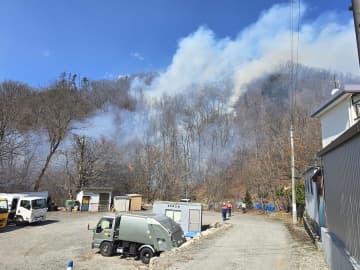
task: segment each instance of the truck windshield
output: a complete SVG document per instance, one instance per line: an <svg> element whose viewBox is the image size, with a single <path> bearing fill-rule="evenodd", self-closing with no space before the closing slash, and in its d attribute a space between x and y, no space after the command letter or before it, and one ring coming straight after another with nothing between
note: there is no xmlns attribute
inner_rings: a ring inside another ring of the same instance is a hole
<svg viewBox="0 0 360 270"><path fill-rule="evenodd" d="M6 200L0 200L0 213L4 213L8 212L8 205Z"/></svg>
<svg viewBox="0 0 360 270"><path fill-rule="evenodd" d="M36 200L32 200L31 203L32 209L39 209L46 208L46 200L44 199L34 199Z"/></svg>

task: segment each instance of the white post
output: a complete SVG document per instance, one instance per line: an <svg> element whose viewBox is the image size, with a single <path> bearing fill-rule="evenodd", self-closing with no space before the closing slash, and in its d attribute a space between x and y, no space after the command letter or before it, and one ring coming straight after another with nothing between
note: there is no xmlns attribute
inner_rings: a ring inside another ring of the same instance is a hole
<svg viewBox="0 0 360 270"><path fill-rule="evenodd" d="M294 146L293 129L293 125L291 122L290 131L291 150L291 172L292 190L292 214L293 224L296 224L297 222L296 203L296 199L295 180L295 171L294 152Z"/></svg>
<svg viewBox="0 0 360 270"><path fill-rule="evenodd" d="M67 266L67 270L73 270L73 261L72 260L68 262Z"/></svg>

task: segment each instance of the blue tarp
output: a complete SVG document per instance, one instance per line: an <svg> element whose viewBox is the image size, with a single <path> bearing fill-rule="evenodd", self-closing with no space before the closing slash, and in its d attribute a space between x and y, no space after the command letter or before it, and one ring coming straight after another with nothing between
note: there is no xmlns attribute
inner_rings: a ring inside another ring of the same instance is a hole
<svg viewBox="0 0 360 270"><path fill-rule="evenodd" d="M275 205L269 204L267 206L266 204L265 210L268 212L272 212L276 211L276 209Z"/></svg>
<svg viewBox="0 0 360 270"><path fill-rule="evenodd" d="M243 201L239 200L241 201L237 201L236 203L238 207L241 207L243 203Z"/></svg>
<svg viewBox="0 0 360 270"><path fill-rule="evenodd" d="M263 205L260 203L255 203L255 209L258 210L263 210Z"/></svg>
<svg viewBox="0 0 360 270"><path fill-rule="evenodd" d="M192 238L198 235L200 235L200 232L192 231L190 231L186 233L183 235L187 238Z"/></svg>
<svg viewBox="0 0 360 270"><path fill-rule="evenodd" d="M263 203L258 202L260 203L255 203L255 209L258 210L264 210L268 212L275 212L276 210L276 209L275 205L271 204L266 204L265 206L265 210L264 208L262 204Z"/></svg>

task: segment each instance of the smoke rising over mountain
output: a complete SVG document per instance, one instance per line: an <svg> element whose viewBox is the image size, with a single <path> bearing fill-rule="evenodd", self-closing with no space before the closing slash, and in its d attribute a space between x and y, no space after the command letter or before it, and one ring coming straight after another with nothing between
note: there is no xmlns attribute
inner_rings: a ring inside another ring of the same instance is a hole
<svg viewBox="0 0 360 270"><path fill-rule="evenodd" d="M280 65L290 60L291 40L289 5L275 5L261 15L255 23L241 30L236 38L225 37L220 38L210 29L203 26L180 41L171 63L150 86L147 93L150 98L159 98L162 94L173 95L191 90L193 85L220 85L224 82L230 82L232 89L231 103L236 102L237 98L246 88L246 84L259 77L274 70ZM298 52L299 63L309 66L337 71L354 73L358 71L355 42L352 18L344 23L343 19L335 13L327 13L312 21L307 20L302 23L299 30L299 43L297 37L297 31L293 34L295 58ZM300 12L300 21L306 19L307 7L303 6ZM298 31L296 22L293 30Z"/></svg>
<svg viewBox="0 0 360 270"><path fill-rule="evenodd" d="M173 97L180 94L187 94L201 91L205 88L215 88L222 93L222 97L227 100L227 104L231 106L236 103L240 95L246 91L246 86L254 80L277 70L279 66L289 61L291 48L291 39L289 5L281 4L263 12L256 22L241 30L235 38L225 37L219 38L209 27L201 26L194 32L180 40L176 51L169 66L163 72L155 73L150 76L143 75L132 79L130 85L130 93L138 102L137 109L126 113L117 121L113 121L115 117L111 116L110 120L98 115L94 118L89 120L92 127L101 126L104 135L109 136L123 134L127 141L131 140L131 134L135 133L138 138L145 129L133 127L147 123L145 116L155 114L152 103L159 100L164 94ZM358 70L356 53L355 38L352 20L345 21L339 14L328 12L313 20L306 20L307 8L304 4L300 11L299 41L297 32L293 33L295 62L297 58L300 64L313 67L347 73L356 73ZM118 78L125 81L129 76ZM293 30L298 31L296 22Z"/></svg>

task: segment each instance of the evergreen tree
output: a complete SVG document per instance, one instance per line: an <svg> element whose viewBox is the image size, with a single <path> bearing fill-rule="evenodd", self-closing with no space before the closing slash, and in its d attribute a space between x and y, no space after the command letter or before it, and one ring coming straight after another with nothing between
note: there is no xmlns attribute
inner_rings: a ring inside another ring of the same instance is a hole
<svg viewBox="0 0 360 270"><path fill-rule="evenodd" d="M248 190L247 189L244 201L246 203L246 207L249 209L251 209L253 206L252 199L250 194Z"/></svg>

